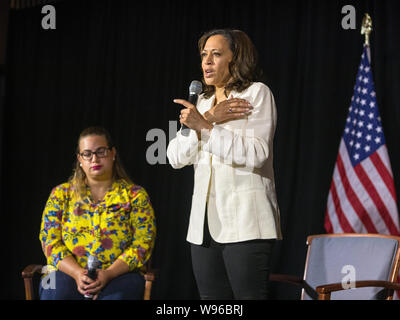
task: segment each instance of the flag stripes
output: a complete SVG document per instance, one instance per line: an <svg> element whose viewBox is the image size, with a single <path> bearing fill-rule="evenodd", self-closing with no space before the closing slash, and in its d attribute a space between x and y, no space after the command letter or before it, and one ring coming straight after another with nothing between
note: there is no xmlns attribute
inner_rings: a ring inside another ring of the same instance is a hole
<svg viewBox="0 0 400 320"><path fill-rule="evenodd" d="M325 217L325 228L328 233L374 233L394 235L400 235L400 231L396 194L391 167L376 98L371 68L367 53L367 47L364 48L358 73L344 132L341 140L328 197L327 207Z"/></svg>

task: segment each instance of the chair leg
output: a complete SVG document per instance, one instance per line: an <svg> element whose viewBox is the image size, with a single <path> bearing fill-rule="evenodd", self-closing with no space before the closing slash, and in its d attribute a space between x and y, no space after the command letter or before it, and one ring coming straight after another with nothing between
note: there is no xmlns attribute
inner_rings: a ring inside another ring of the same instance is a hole
<svg viewBox="0 0 400 320"><path fill-rule="evenodd" d="M152 281L146 280L145 283L145 289L144 296L144 300L150 300L151 295Z"/></svg>
<svg viewBox="0 0 400 320"><path fill-rule="evenodd" d="M25 292L25 299L28 300L33 300L33 289L32 278L24 278Z"/></svg>

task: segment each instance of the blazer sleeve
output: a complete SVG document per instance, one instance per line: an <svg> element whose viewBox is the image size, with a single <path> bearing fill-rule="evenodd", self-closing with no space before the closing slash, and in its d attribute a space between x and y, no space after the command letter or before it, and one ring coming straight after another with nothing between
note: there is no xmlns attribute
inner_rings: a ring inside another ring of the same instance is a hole
<svg viewBox="0 0 400 320"><path fill-rule="evenodd" d="M62 186L57 186L52 190L45 207L42 218L40 233L40 239L43 251L47 259L47 264L58 268L59 263L66 257L72 255L62 240L62 222L64 210L64 205L65 193Z"/></svg>
<svg viewBox="0 0 400 320"><path fill-rule="evenodd" d="M249 116L245 125L239 129L230 130L220 125L214 125L213 129L209 131L206 130L202 131L202 149L225 160L225 163L249 167L258 168L262 167L266 160L271 156L273 140L277 119L275 102L272 94L268 87L260 83L256 83L249 93L249 96L242 96L241 98L248 100L254 108Z"/></svg>
<svg viewBox="0 0 400 320"><path fill-rule="evenodd" d="M194 130L189 130L190 133L187 137L181 134L181 130L177 132L176 137L170 141L167 150L167 156L169 161L171 165L174 169L179 169L185 166L195 164L198 157L199 151L200 146L197 134Z"/></svg>

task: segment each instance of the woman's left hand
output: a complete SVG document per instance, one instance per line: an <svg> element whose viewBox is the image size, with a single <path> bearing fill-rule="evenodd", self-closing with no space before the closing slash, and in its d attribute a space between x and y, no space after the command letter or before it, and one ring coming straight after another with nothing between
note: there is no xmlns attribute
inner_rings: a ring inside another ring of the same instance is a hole
<svg viewBox="0 0 400 320"><path fill-rule="evenodd" d="M230 98L221 102L214 106L203 115L209 122L214 123L220 123L232 120L240 119L245 117L249 115L254 108L250 104L247 100L236 98L231 97Z"/></svg>
<svg viewBox="0 0 400 320"><path fill-rule="evenodd" d="M107 271L108 270L104 270L98 269L97 272L97 279L93 282L92 283L87 285L84 289L86 294L90 294L93 295L93 300L96 300L100 292L107 284L111 279L111 277Z"/></svg>
<svg viewBox="0 0 400 320"><path fill-rule="evenodd" d="M174 101L175 103L183 105L185 108L181 110L180 118L180 122L181 124L185 124L187 127L192 129L200 133L202 129L206 129L210 130L214 127L202 116L194 105L185 100L181 99L175 99Z"/></svg>

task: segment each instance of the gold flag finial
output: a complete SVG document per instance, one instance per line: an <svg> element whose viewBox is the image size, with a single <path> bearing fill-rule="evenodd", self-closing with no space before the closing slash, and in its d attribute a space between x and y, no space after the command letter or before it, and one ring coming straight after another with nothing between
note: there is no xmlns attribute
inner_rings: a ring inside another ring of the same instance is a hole
<svg viewBox="0 0 400 320"><path fill-rule="evenodd" d="M373 30L372 25L372 20L368 13L366 13L363 19L362 23L361 34L364 35L365 35L365 40L364 44L367 46L371 45L370 44L369 39L370 34L372 31Z"/></svg>

